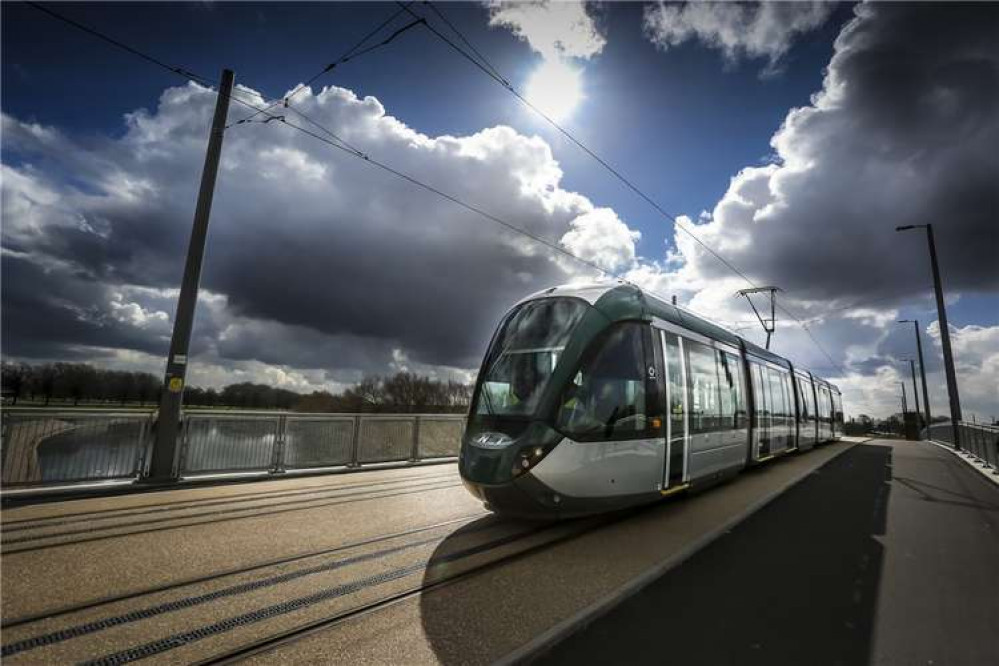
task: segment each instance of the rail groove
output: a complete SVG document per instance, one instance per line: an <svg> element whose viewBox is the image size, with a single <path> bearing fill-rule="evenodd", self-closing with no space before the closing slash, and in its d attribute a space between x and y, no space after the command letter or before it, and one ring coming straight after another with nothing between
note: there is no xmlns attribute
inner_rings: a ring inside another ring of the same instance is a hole
<svg viewBox="0 0 999 666"><path fill-rule="evenodd" d="M100 535L88 538L37 545L20 548L4 549L0 554L11 555L54 548L72 546L91 542L183 528L261 517L325 507L387 498L458 487L460 483L423 487L396 492L386 492L360 497L339 498L333 501L268 511L263 511L247 515L231 516L210 520L157 527L112 534ZM40 536L32 541L41 541L52 537ZM217 515L224 512L216 512L209 515Z"/></svg>

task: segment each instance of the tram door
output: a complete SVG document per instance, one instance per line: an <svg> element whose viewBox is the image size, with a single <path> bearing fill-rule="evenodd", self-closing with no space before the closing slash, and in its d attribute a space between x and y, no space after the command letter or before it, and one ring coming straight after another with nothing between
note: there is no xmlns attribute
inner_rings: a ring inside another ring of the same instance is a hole
<svg viewBox="0 0 999 666"><path fill-rule="evenodd" d="M668 415L666 427L666 451L662 487L664 491L676 488L683 485L687 479L689 439L688 425L688 397L685 365L682 360L684 356L683 339L675 334L660 330L659 334L662 346L667 409Z"/></svg>
<svg viewBox="0 0 999 666"><path fill-rule="evenodd" d="M755 433L754 437L757 451L757 460L770 455L771 449L772 427L772 400L770 395L768 378L762 365L750 362L750 366L755 404Z"/></svg>

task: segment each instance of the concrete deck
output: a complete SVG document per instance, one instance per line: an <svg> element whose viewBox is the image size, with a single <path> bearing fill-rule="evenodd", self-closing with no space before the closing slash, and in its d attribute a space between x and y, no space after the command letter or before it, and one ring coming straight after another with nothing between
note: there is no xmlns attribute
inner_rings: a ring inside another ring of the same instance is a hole
<svg viewBox="0 0 999 666"><path fill-rule="evenodd" d="M679 664L827 664L940 665L975 666L999 662L999 488L952 454L928 443L879 441L856 446L690 559L538 658L541 664L615 663L662 664L666 653Z"/></svg>
<svg viewBox="0 0 999 666"><path fill-rule="evenodd" d="M263 663L488 663L543 647L575 627L576 621L616 600L624 589L664 572L853 446L847 441L782 459L701 494L669 499L645 509L605 518L550 524L500 520L488 514L461 486L453 465L387 470L361 474L293 479L42 504L5 510L2 514L3 653L5 663L124 663L140 659L153 663L187 663L242 658Z"/></svg>

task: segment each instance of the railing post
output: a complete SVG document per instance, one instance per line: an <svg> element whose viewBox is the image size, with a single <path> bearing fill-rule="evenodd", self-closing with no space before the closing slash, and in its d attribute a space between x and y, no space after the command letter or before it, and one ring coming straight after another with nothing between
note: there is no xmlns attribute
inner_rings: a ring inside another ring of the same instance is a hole
<svg viewBox="0 0 999 666"><path fill-rule="evenodd" d="M351 452L349 467L355 467L359 466L360 433L362 421L362 415L358 414L354 416L354 426L352 435Z"/></svg>
<svg viewBox="0 0 999 666"><path fill-rule="evenodd" d="M148 420L143 420L141 425L139 437L132 475L138 478L144 477L145 469L146 453L148 428L149 424Z"/></svg>
<svg viewBox="0 0 999 666"><path fill-rule="evenodd" d="M420 415L414 415L413 431L412 440L411 459L414 463L419 460L419 439L421 420Z"/></svg>
<svg viewBox="0 0 999 666"><path fill-rule="evenodd" d="M272 457L272 464L270 473L283 473L285 470L284 464L287 426L287 415L280 415L278 418Z"/></svg>
<svg viewBox="0 0 999 666"><path fill-rule="evenodd" d="M190 439L189 433L190 429L191 415L182 413L182 417L180 440L180 444L178 452L174 474L175 477L180 478L185 470L189 453Z"/></svg>

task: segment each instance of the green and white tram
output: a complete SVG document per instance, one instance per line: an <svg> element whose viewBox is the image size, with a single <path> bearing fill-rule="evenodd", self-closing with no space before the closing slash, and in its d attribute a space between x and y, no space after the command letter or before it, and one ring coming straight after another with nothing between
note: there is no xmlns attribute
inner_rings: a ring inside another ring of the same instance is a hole
<svg viewBox="0 0 999 666"><path fill-rule="evenodd" d="M627 284L553 287L519 302L502 320L482 363L461 448L459 469L467 488L495 512L520 516L563 517L585 515L647 502L690 487L706 484L787 453L839 438L842 433L841 395L835 386L718 326Z"/></svg>

